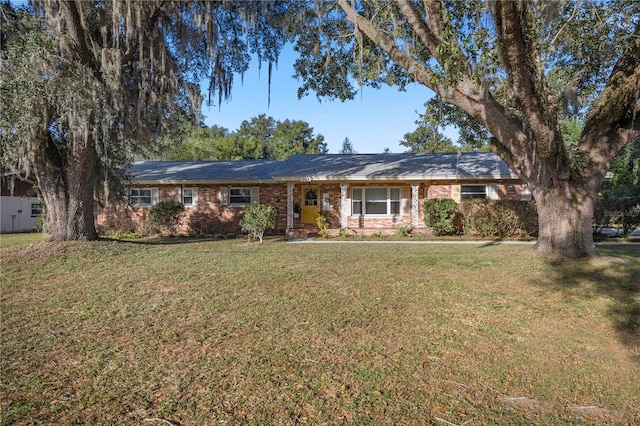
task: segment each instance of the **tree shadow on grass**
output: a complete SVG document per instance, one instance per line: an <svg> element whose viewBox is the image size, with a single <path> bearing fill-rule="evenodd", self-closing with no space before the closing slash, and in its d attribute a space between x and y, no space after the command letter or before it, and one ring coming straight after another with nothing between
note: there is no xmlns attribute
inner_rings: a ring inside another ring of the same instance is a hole
<svg viewBox="0 0 640 426"><path fill-rule="evenodd" d="M144 245L172 245L187 244L207 242L219 242L232 240L247 241L247 235L232 235L234 236L212 237L196 236L192 237L174 236L170 237L164 236L148 238L132 239L123 239L103 237L99 240L103 241L110 241L114 242ZM287 241L286 236L276 235L271 236L265 236L265 240L274 241Z"/></svg>
<svg viewBox="0 0 640 426"><path fill-rule="evenodd" d="M640 247L620 247L613 247L599 248L600 256L592 259L570 260L559 258L548 259L546 263L557 274L555 280L544 285L550 286L556 291L562 292L571 297L591 297L591 288L595 291L596 295L607 296L611 301L607 313L614 326L619 341L630 349L634 354L634 360L640 364Z"/></svg>

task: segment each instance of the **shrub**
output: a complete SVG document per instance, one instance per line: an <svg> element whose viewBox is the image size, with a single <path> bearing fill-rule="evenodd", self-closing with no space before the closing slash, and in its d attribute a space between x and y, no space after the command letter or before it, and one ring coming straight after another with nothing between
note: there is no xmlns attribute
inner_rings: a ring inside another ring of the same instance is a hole
<svg viewBox="0 0 640 426"><path fill-rule="evenodd" d="M248 234L250 241L252 237L259 239L260 243L262 243L265 230L275 228L278 214L277 209L272 206L269 206L257 203L254 203L246 208L244 215L240 220L241 229Z"/></svg>
<svg viewBox="0 0 640 426"><path fill-rule="evenodd" d="M190 215L187 225L190 234L195 235L214 235L231 233L234 229L233 222L225 222L216 217L212 217L202 212L195 212Z"/></svg>
<svg viewBox="0 0 640 426"><path fill-rule="evenodd" d="M166 228L170 233L174 232L177 225L179 224L184 208L183 204L172 200L164 200L152 206L150 211L149 220L150 224Z"/></svg>
<svg viewBox="0 0 640 426"><path fill-rule="evenodd" d="M410 237L413 230L413 226L410 224L406 224L408 225L401 225L396 228L396 232L398 236L405 237Z"/></svg>
<svg viewBox="0 0 640 426"><path fill-rule="evenodd" d="M617 212L618 207L618 200L611 198L603 198L599 197L596 201L596 205L595 205L593 222L594 232L600 232L604 228L609 227L615 215L611 212Z"/></svg>
<svg viewBox="0 0 640 426"><path fill-rule="evenodd" d="M640 197L623 197L621 198L601 198L597 200L594 215L594 222L596 226L596 230L612 225L617 225L622 227L623 235L627 235L638 226L640 226Z"/></svg>
<svg viewBox="0 0 640 426"><path fill-rule="evenodd" d="M110 235L114 236L117 234L119 235L131 233L136 233L138 226L136 222L127 214L126 216L118 216L109 218L97 229L100 234L106 235Z"/></svg>
<svg viewBox="0 0 640 426"><path fill-rule="evenodd" d="M351 237L352 234L347 229L343 229L339 232L338 237L343 238L347 238Z"/></svg>
<svg viewBox="0 0 640 426"><path fill-rule="evenodd" d="M319 235L324 238L327 238L329 234L330 222L332 215L327 211L322 211L318 213L316 220L316 224L319 230Z"/></svg>
<svg viewBox="0 0 640 426"><path fill-rule="evenodd" d="M454 234L456 232L456 228L454 222L456 218L456 211L457 203L451 199L429 199L424 201L423 205L425 226L432 228L434 235Z"/></svg>
<svg viewBox="0 0 640 426"><path fill-rule="evenodd" d="M462 217L463 230L466 235L477 235L483 237L496 237L500 238L516 236L529 236L537 234L537 213L533 202L514 200L483 200L473 199L463 201L458 208L459 212Z"/></svg>

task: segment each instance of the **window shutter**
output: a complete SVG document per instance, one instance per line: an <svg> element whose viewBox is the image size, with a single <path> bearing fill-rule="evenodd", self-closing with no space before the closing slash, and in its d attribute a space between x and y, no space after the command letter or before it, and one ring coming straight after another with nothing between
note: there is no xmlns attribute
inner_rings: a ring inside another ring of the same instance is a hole
<svg viewBox="0 0 640 426"><path fill-rule="evenodd" d="M351 195L352 191L350 187L347 190L346 207L345 211L341 213L345 216L351 216L352 206L352 199Z"/></svg>
<svg viewBox="0 0 640 426"><path fill-rule="evenodd" d="M176 202L181 203L183 203L182 193L182 189L180 186L176 186L175 191L175 198Z"/></svg>
<svg viewBox="0 0 640 426"><path fill-rule="evenodd" d="M221 187L220 190L220 198L219 196L220 201L220 205L228 205L229 203L229 187Z"/></svg>
<svg viewBox="0 0 640 426"><path fill-rule="evenodd" d="M198 194L199 188L197 187L193 187L192 190L192 196L193 202L192 200L192 205L197 206L198 204Z"/></svg>
<svg viewBox="0 0 640 426"><path fill-rule="evenodd" d="M401 203L400 214L403 215L410 215L411 213L411 188L406 186L401 188Z"/></svg>
<svg viewBox="0 0 640 426"><path fill-rule="evenodd" d="M251 202L254 203L259 203L260 201L260 188L258 187L251 187Z"/></svg>
<svg viewBox="0 0 640 426"><path fill-rule="evenodd" d="M490 200L497 200L499 199L498 188L497 184L488 184L490 185L486 185L487 194L487 198Z"/></svg>
<svg viewBox="0 0 640 426"><path fill-rule="evenodd" d="M157 188L151 188L151 199L152 197L151 204L153 205L157 204L159 200L159 189Z"/></svg>
<svg viewBox="0 0 640 426"><path fill-rule="evenodd" d="M526 201L530 201L532 199L532 195L530 190L526 184L523 184L522 187L522 200Z"/></svg>
<svg viewBox="0 0 640 426"><path fill-rule="evenodd" d="M460 203L461 199L461 186L459 185L451 185L451 199L452 199L458 203Z"/></svg>

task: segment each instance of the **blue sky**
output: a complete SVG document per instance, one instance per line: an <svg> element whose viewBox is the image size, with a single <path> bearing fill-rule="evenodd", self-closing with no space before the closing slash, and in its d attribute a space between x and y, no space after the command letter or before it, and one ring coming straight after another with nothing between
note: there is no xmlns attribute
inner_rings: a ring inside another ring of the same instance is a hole
<svg viewBox="0 0 640 426"><path fill-rule="evenodd" d="M405 147L398 145L405 133L415 131L418 114L425 112L424 104L433 93L424 86L415 84L408 86L405 92L401 92L395 87L384 87L380 89L363 88L355 100L342 102L323 99L320 103L314 93L299 100L296 93L300 83L293 78L295 54L291 48L287 47L281 56L277 68L273 69L271 85L271 102L268 106L268 66L264 63L259 73L256 60L252 61L250 69L245 73L243 82L239 74L235 76L230 101L223 101L220 110L217 105L210 107L203 105L202 111L207 126L218 125L233 131L237 130L243 121L264 114L280 121L288 119L305 121L312 127L316 135L323 134L330 153L338 153L346 136L350 139L354 149L359 153L382 153L386 147L395 153L405 152Z"/></svg>

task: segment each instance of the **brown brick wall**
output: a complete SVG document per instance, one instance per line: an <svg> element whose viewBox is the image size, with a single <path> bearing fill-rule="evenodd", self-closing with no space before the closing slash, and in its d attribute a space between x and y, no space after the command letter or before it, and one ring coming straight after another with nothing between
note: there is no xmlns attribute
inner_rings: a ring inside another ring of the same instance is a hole
<svg viewBox="0 0 640 426"><path fill-rule="evenodd" d="M185 206L185 212L177 231L181 233L188 233L192 229L202 228L213 220L217 222L216 226L208 229L219 229L221 233L230 232L238 232L240 228L239 221L246 208L220 204L220 193L221 185L188 185L187 188L196 188L198 196L198 204L194 206ZM151 207L141 207L135 208L121 204L99 209L97 224L100 232L114 226L121 226L133 229L139 229L148 218ZM259 202L278 206L280 212L277 224L277 230L282 232L286 229L287 185L264 185L260 187ZM158 201L176 200L176 185L170 186L138 186L142 188L158 188Z"/></svg>
<svg viewBox="0 0 640 426"><path fill-rule="evenodd" d="M215 220L219 229L224 232L236 232L240 230L239 221L244 211L243 207L224 206L220 204L220 194L221 185L185 185L185 187L196 188L198 196L198 206L185 207L185 214L178 231L184 233L193 228L188 225L195 225ZM100 232L115 224L127 225L134 229L148 219L150 207L133 208L123 205L110 205L99 210L97 223ZM286 231L287 221L287 184L260 185L259 202L270 205L276 205L279 209L279 216L275 233L281 234ZM364 229L395 230L398 226L411 224L411 214L392 217L365 217L351 216L347 218L348 229ZM419 215L418 228L425 228L422 207L425 198L451 198L451 183L445 181L420 183L418 194ZM331 229L339 231L341 223L341 202L340 185L336 183L321 183L317 185L320 199L325 192L329 194L330 211L332 215ZM522 199L522 184L515 181L498 183L499 198ZM176 199L176 185L148 186L159 189L159 201ZM350 183L348 188L359 187L408 187L410 192L410 186L405 183L371 184ZM293 228L313 232L318 229L315 224L303 224L300 217L293 219ZM296 183L294 190L294 203L301 203L302 194L301 192L302 184ZM237 186L257 186L255 185L233 185Z"/></svg>

